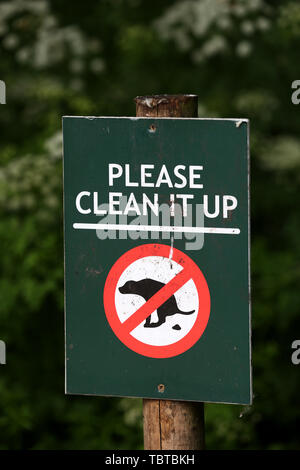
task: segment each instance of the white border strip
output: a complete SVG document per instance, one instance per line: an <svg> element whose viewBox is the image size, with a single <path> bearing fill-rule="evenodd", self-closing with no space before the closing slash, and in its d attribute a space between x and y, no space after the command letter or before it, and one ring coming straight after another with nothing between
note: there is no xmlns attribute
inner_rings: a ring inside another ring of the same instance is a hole
<svg viewBox="0 0 300 470"><path fill-rule="evenodd" d="M230 121L236 123L236 127L240 127L241 123L249 123L249 119L243 118L215 118L193 117L160 117L152 116L154 117L144 116L137 116L139 117L133 116L94 116L64 115L62 119L68 118L72 118L92 120L100 119L103 120L107 119L122 120L129 120L133 121L144 120L173 120L180 121L180 120L184 121L188 120L193 121Z"/></svg>
<svg viewBox="0 0 300 470"><path fill-rule="evenodd" d="M192 227L172 226L138 225L116 224L92 223L74 223L73 226L74 229L89 230L108 230L141 231L161 232L184 233L200 233L221 234L225 234L236 235L240 234L240 229L236 228L227 228L205 227Z"/></svg>

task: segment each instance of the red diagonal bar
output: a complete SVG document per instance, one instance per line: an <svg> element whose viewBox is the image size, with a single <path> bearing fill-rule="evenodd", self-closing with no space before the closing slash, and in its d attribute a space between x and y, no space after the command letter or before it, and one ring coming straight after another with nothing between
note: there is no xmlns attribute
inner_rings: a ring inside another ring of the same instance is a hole
<svg viewBox="0 0 300 470"><path fill-rule="evenodd" d="M192 278L192 274L190 273L188 269L183 269L170 281L166 284L158 291L144 304L133 314L125 321L123 322L121 327L124 333L129 333L133 330L175 293L179 289L187 282Z"/></svg>

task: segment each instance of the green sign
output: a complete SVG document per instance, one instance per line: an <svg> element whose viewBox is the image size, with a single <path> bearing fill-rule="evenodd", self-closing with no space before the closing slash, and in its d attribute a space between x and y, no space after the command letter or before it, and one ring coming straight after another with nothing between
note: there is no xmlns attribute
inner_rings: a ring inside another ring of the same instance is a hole
<svg viewBox="0 0 300 470"><path fill-rule="evenodd" d="M252 401L249 257L249 183L248 120L227 119L63 117L64 150L65 275L66 393L248 404Z"/></svg>

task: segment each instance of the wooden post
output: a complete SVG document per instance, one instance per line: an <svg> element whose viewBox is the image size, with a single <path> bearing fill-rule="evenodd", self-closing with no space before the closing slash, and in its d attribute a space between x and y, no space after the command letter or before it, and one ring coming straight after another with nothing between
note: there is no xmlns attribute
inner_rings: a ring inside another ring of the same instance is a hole
<svg viewBox="0 0 300 470"><path fill-rule="evenodd" d="M143 399L143 405L144 427L144 450L200 450L204 449L204 403L179 401L148 399ZM151 96L139 96L135 98L136 106L136 116L141 117L198 117L198 97L195 95L153 95Z"/></svg>

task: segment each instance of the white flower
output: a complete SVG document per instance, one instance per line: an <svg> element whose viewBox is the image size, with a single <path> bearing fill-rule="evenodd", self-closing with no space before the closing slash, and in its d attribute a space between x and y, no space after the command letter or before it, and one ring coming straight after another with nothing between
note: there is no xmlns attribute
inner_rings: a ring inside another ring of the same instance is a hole
<svg viewBox="0 0 300 470"><path fill-rule="evenodd" d="M251 21L247 20L241 23L241 30L244 34L249 35L251 35L254 31L255 30L254 25Z"/></svg>
<svg viewBox="0 0 300 470"><path fill-rule="evenodd" d="M21 48L23 49L19 49L16 54L16 58L19 62L24 63L28 61L30 57L30 50L27 48Z"/></svg>
<svg viewBox="0 0 300 470"><path fill-rule="evenodd" d="M279 171L291 169L299 169L300 165L300 140L292 136L284 136L278 137L269 144L265 148L260 155L260 158L266 167L270 169Z"/></svg>
<svg viewBox="0 0 300 470"><path fill-rule="evenodd" d="M251 0L249 3L248 8L249 10L253 10L254 11L260 9L264 6L264 2L261 0Z"/></svg>
<svg viewBox="0 0 300 470"><path fill-rule="evenodd" d="M248 57L252 50L252 45L247 41L242 41L237 45L236 50L236 52L238 56L243 57Z"/></svg>
<svg viewBox="0 0 300 470"><path fill-rule="evenodd" d="M229 16L223 16L219 18L218 18L216 22L217 26L221 29L223 30L227 30L232 26L232 22Z"/></svg>
<svg viewBox="0 0 300 470"><path fill-rule="evenodd" d="M45 148L48 153L49 153L50 158L55 159L60 158L62 154L62 133L59 131L49 138L47 140L45 143Z"/></svg>
<svg viewBox="0 0 300 470"><path fill-rule="evenodd" d="M3 46L8 49L13 49L18 45L19 41L19 39L17 35L12 33L10 34L8 34L3 40Z"/></svg>
<svg viewBox="0 0 300 470"><path fill-rule="evenodd" d="M224 38L220 36L214 36L206 42L202 48L202 51L205 56L211 56L225 49L226 49L226 42Z"/></svg>
<svg viewBox="0 0 300 470"><path fill-rule="evenodd" d="M233 12L236 16L241 17L246 15L247 13L247 7L246 5L238 4L233 7Z"/></svg>
<svg viewBox="0 0 300 470"><path fill-rule="evenodd" d="M96 58L91 61L90 66L91 70L95 73L100 73L104 71L105 69L105 62L100 58Z"/></svg>
<svg viewBox="0 0 300 470"><path fill-rule="evenodd" d="M70 68L72 72L77 73L82 72L84 68L84 64L82 60L78 59L73 59L70 64Z"/></svg>
<svg viewBox="0 0 300 470"><path fill-rule="evenodd" d="M271 23L269 19L262 17L261 17L257 19L256 24L259 30L260 29L261 31L265 31L267 30L271 27Z"/></svg>

